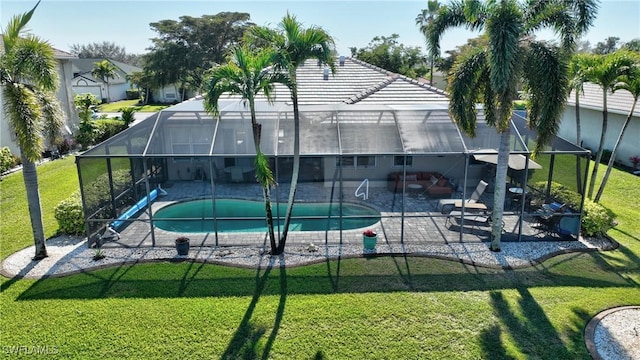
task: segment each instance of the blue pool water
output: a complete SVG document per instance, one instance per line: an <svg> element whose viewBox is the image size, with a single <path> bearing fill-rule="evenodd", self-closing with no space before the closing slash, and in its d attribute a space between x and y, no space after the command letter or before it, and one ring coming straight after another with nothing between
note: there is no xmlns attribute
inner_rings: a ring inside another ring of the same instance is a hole
<svg viewBox="0 0 640 360"><path fill-rule="evenodd" d="M154 213L154 225L161 229L174 232L193 233L214 232L213 207L211 198L177 203L165 207ZM217 228L218 232L266 232L265 209L264 202L232 199L216 199L216 206ZM327 203L296 203L294 209L290 227L290 231L315 231L336 230L340 229L340 205ZM353 204L342 204L342 230L361 228L373 225L380 220L380 213L372 208ZM278 224L283 225L286 211L286 204L279 204L279 209L274 205L272 209L274 217L274 225L277 231L277 222L275 218L279 212L281 219ZM224 218L245 218L240 220ZM300 220L295 217L306 217Z"/></svg>

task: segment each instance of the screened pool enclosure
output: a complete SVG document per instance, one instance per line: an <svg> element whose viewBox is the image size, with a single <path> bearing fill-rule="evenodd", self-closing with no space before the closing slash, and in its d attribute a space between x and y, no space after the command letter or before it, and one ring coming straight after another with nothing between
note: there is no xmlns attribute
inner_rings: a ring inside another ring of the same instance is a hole
<svg viewBox="0 0 640 360"><path fill-rule="evenodd" d="M499 144L498 133L485 124L480 114L476 136L471 138L460 132L448 115L447 103L423 105L383 105L347 104L300 106L300 177L288 243L334 243L361 241L363 229L374 229L382 241L409 243L413 241L489 241L490 227L487 218L492 208L495 167L491 159ZM177 236L188 236L198 245L223 246L265 242L266 237L262 189L255 179L254 161L255 151L249 110L239 101L220 102L220 114L214 117L203 110L203 100L194 99L166 109L78 156L77 161L87 232L90 242L121 243L131 246L171 245ZM539 239L555 235L538 227L540 211L555 201L550 194L549 181L559 182L573 190L583 189L589 153L557 137L534 162L529 155L536 135L526 128L524 117L514 114L510 131L511 162L505 202L504 241ZM293 107L287 103L257 103L257 119L261 125L261 149L268 157L278 185L272 189L273 210L277 232L281 232L293 166ZM571 218L565 235L578 236L581 209L565 209L561 217ZM455 199L474 199L466 203Z"/></svg>

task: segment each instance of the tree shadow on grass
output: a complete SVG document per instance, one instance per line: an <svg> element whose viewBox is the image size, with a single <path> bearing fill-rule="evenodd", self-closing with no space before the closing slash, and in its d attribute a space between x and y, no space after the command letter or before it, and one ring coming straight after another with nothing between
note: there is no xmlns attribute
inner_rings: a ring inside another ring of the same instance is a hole
<svg viewBox="0 0 640 360"><path fill-rule="evenodd" d="M551 358L560 359L580 358L581 354L577 354L572 350L566 347L544 311L526 287L515 286L520 296L516 304L510 304L501 291L491 291L490 296L495 316L499 319L505 332L507 331L519 350L531 358L536 358L543 354L551 354ZM499 340L501 333L500 328L492 328L481 333L481 345L484 352L483 358L513 358L507 355L505 346Z"/></svg>
<svg viewBox="0 0 640 360"><path fill-rule="evenodd" d="M270 333L263 348L260 346L261 340L268 330L266 326L259 327L255 326L252 319L260 298L264 291L274 264L273 258L261 276L259 268L256 274L256 287L251 301L238 327L221 358L224 359L236 359L240 358L245 359L268 359L279 330L283 317L285 309L287 294L287 277L285 265L280 263L279 270L280 270L279 283L280 298L273 325Z"/></svg>

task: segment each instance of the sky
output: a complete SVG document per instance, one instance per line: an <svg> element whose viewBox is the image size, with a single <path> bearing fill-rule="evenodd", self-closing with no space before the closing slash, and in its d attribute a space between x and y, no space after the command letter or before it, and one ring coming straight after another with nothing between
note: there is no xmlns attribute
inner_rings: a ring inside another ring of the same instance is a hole
<svg viewBox="0 0 640 360"><path fill-rule="evenodd" d="M72 1L42 0L28 26L31 32L48 41L53 47L67 52L71 45L108 41L124 47L128 53L144 53L151 44L150 39L158 35L150 28L149 23L167 19L178 20L183 14L196 17L206 14L212 15L224 11L248 12L255 24L275 27L288 10L306 27L313 25L320 26L326 30L334 37L339 55L351 56L350 47L365 48L375 36L390 36L395 33L399 35L398 41L406 46L417 46L426 51L424 38L415 24L415 18L426 5L426 0L416 1L335 0L331 1L225 1L137 0L127 1L77 0ZM583 40L588 40L592 46L610 36L617 36L624 42L640 37L640 0L601 0L597 20ZM0 23L3 29L11 16L29 11L35 4L37 0L0 0ZM462 29L454 29L445 33L441 40L441 47L443 51L455 48L478 34ZM553 33L547 31L536 35L544 39L553 39ZM448 0L440 0L442 4Z"/></svg>

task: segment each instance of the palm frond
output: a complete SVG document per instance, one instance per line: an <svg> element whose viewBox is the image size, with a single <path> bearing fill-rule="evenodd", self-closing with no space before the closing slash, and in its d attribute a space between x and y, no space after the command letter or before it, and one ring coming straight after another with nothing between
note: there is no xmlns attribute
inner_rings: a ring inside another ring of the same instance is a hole
<svg viewBox="0 0 640 360"><path fill-rule="evenodd" d="M273 187L275 184L275 179L272 171L269 165L269 161L267 157L263 153L259 151L256 155L255 161L254 163L256 171L256 180L265 188Z"/></svg>
<svg viewBox="0 0 640 360"><path fill-rule="evenodd" d="M589 54L574 54L569 62L568 71L568 76L570 81L569 92L575 90L577 96L584 92L583 85L587 80L585 73L585 69L587 68L588 64L588 60L591 55Z"/></svg>
<svg viewBox="0 0 640 360"><path fill-rule="evenodd" d="M460 26L475 27L479 16L468 20L465 14L465 2L461 1L452 1L451 4L441 6L438 14L432 22L427 26L425 35L427 42L427 46L429 53L438 58L440 54L440 39L447 29Z"/></svg>
<svg viewBox="0 0 640 360"><path fill-rule="evenodd" d="M8 66L12 71L13 78L17 81L28 83L46 91L57 91L59 84L57 66L53 50L48 43L35 36L28 36L18 40L13 47Z"/></svg>
<svg viewBox="0 0 640 360"><path fill-rule="evenodd" d="M17 141L23 155L30 161L35 161L39 159L43 150L43 145L41 135L40 121L42 114L38 100L33 91L25 85L20 83L11 82L4 85L3 89L4 101L4 108L7 118L12 130L16 133Z"/></svg>
<svg viewBox="0 0 640 360"><path fill-rule="evenodd" d="M496 127L498 120L497 122L496 96L491 86L490 72L487 66L481 75L478 82L478 86L481 86L481 88L483 99L483 109L485 118L485 122L492 127Z"/></svg>
<svg viewBox="0 0 640 360"><path fill-rule="evenodd" d="M515 88L514 80L517 80L519 76L519 69L521 62L520 39L523 34L523 28L522 15L515 1L508 0L500 2L500 5L491 10L492 16L487 19L486 30L489 36L489 62L491 69L491 81L493 90L500 96L513 92Z"/></svg>
<svg viewBox="0 0 640 360"><path fill-rule="evenodd" d="M456 63L450 73L448 91L451 95L451 99L449 103L449 111L453 119L463 131L471 137L475 136L477 114L476 103L485 84L481 80L486 71L487 65L486 53L481 49L477 49L474 51L463 55Z"/></svg>
<svg viewBox="0 0 640 360"><path fill-rule="evenodd" d="M541 42L531 42L528 55L525 60L524 74L531 97L532 106L536 109L529 114L529 126L537 131L538 137L533 154L538 154L546 144L550 142L558 130L564 109L564 105L569 92L569 79L567 73L568 62L565 54L560 48Z"/></svg>
<svg viewBox="0 0 640 360"><path fill-rule="evenodd" d="M49 144L56 144L61 137L61 131L63 124L64 114L60 105L56 98L55 94L51 92L47 92L37 91L35 94L41 107L42 113L42 133Z"/></svg>
<svg viewBox="0 0 640 360"><path fill-rule="evenodd" d="M640 62L637 62L627 73L619 78L617 83L613 86L613 91L625 90L631 93L631 94L636 101L640 96Z"/></svg>
<svg viewBox="0 0 640 360"><path fill-rule="evenodd" d="M20 37L20 35L24 30L25 27L32 17L41 0L38 0L35 6L29 11L20 15L13 16L7 25L7 27L2 31L3 35L3 40L5 53L10 53L13 47Z"/></svg>
<svg viewBox="0 0 640 360"><path fill-rule="evenodd" d="M205 77L204 86L204 106L206 111L211 113L214 115L218 115L219 110L218 105L219 98L225 93L231 93L238 94L244 97L246 92L242 87L243 80L240 71L236 65L232 63L226 63L228 64L218 66L210 70Z"/></svg>
<svg viewBox="0 0 640 360"><path fill-rule="evenodd" d="M575 15L576 19L576 27L578 36L585 34L592 25L595 20L597 16L598 8L598 0L564 0L572 9Z"/></svg>

